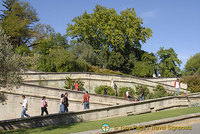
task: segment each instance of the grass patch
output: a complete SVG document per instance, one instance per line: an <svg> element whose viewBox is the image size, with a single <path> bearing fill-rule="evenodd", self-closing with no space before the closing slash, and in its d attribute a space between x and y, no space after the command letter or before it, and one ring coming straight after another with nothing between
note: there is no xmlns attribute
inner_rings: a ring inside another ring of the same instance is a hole
<svg viewBox="0 0 200 134"><path fill-rule="evenodd" d="M184 108L171 110L156 112L138 115L130 116L119 117L101 120L85 122L78 123L67 125L59 126L55 126L43 127L31 129L21 129L9 131L4 131L0 133L7 134L50 134L60 134L73 133L78 132L91 130L100 129L101 125L105 123L107 123L111 126L109 127L119 126L130 125L136 123L144 122L166 118L174 117L189 114L196 113L200 112L200 107L193 107L189 108Z"/></svg>

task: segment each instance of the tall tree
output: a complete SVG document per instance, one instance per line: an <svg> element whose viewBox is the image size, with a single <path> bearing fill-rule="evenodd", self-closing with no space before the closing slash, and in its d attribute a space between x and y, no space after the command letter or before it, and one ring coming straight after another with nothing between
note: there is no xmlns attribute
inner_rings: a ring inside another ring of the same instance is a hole
<svg viewBox="0 0 200 134"><path fill-rule="evenodd" d="M134 9L130 8L124 11L119 14L113 9L108 9L97 4L94 9L92 14L88 14L86 11L80 16L76 17L72 20L75 24L68 24L67 31L67 35L71 36L73 39L77 39L80 42L84 41L92 46L96 54L101 56L106 61L99 65L106 67L110 69L119 70L127 73L127 69L130 74L132 72L125 67L132 66L129 62L131 57L134 57L133 54L137 57L139 53L141 47L141 43L145 43L147 39L148 39L152 36L152 32L150 28L146 28L142 26L143 22L141 18L136 16L136 13ZM119 57L125 60L121 60L119 64L115 56Z"/></svg>
<svg viewBox="0 0 200 134"><path fill-rule="evenodd" d="M132 75L143 77L152 77L153 73L154 74L156 70L156 64L157 60L156 56L152 53L144 53L141 58L141 61L138 61L136 62L132 71Z"/></svg>
<svg viewBox="0 0 200 134"><path fill-rule="evenodd" d="M36 53L44 55L46 54L48 55L51 50L58 47L64 48L68 48L69 46L68 41L66 36L63 36L59 33L52 33L48 36L47 36L42 39L40 39L40 38L34 41L37 45L34 45L33 48L33 52Z"/></svg>
<svg viewBox="0 0 200 134"><path fill-rule="evenodd" d="M200 53L199 53L195 54L195 55L190 57L187 61L186 66L185 64L185 69L184 70L186 75L191 75L196 74L194 73L200 74Z"/></svg>
<svg viewBox="0 0 200 134"><path fill-rule="evenodd" d="M22 68L23 69L25 67L26 63L24 58L19 55L14 53L12 45L8 42L8 36L6 36L2 30L1 28L0 31L0 89L1 87L6 88L11 88L14 86L19 86L21 79L22 78L18 75ZM1 96L1 93L0 95L0 101L4 101L4 97Z"/></svg>
<svg viewBox="0 0 200 134"><path fill-rule="evenodd" d="M178 59L178 55L177 54L173 49L174 48L164 49L164 47L161 47L159 51L157 53L159 60L159 65L158 63L159 68L159 72L160 72L162 77L169 77L178 76L180 72L180 68L179 68L182 62Z"/></svg>
<svg viewBox="0 0 200 134"><path fill-rule="evenodd" d="M39 21L36 11L28 2L25 2L17 0L3 0L3 7L5 7L5 10L3 10L2 9L3 13L2 15L1 13L0 24L6 34L8 35L12 45L16 47L17 46L18 46L29 43L29 42L33 36L33 34L34 24Z"/></svg>

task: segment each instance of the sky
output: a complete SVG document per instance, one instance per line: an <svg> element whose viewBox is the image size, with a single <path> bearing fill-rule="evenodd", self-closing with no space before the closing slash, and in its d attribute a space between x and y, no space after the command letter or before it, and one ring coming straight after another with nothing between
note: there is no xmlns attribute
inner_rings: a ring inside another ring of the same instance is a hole
<svg viewBox="0 0 200 134"><path fill-rule="evenodd" d="M178 58L182 61L181 68L182 70L188 58L189 58L195 54L200 52L200 42L199 44L200 36L200 7L200 0L22 0L30 3L36 10L40 19L40 23L52 25L56 32L59 32L64 35L66 32L67 24L72 23L72 19L76 16L81 16L85 10L89 13L92 13L95 6L97 4L104 6L108 8L113 8L119 13L124 10L128 8L134 8L137 15L143 19L143 26L151 28L153 32L153 37L147 40L145 44L142 45L142 49L146 51L156 53L162 46L166 49L173 48L178 55ZM0 5L0 9L2 9L2 0L1 0Z"/></svg>

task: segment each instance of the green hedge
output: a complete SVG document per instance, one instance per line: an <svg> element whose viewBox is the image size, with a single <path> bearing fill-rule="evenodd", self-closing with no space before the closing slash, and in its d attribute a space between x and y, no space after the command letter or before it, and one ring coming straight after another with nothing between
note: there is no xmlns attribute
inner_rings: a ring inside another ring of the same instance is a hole
<svg viewBox="0 0 200 134"><path fill-rule="evenodd" d="M153 96L153 92L152 94L147 87L148 86L141 86L137 85L136 87L136 91L135 95L136 93L136 98L140 99L141 95L141 91L142 87L145 93L145 100L148 99L152 99L154 95Z"/></svg>
<svg viewBox="0 0 200 134"><path fill-rule="evenodd" d="M95 93L98 94L104 94L104 91L105 85L100 86L95 88ZM115 94L115 92L112 87L108 86L107 87L107 94L110 95L114 96Z"/></svg>
<svg viewBox="0 0 200 134"><path fill-rule="evenodd" d="M130 93L131 97L134 97L135 92L134 91L132 88L128 87L121 87L123 88L119 88L118 92L118 96L121 97L125 97L125 95L128 89L130 89Z"/></svg>

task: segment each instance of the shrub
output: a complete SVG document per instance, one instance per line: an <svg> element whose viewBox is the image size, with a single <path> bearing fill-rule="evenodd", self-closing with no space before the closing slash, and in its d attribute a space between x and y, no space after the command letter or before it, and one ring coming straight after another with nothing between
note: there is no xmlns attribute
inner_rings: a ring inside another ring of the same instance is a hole
<svg viewBox="0 0 200 134"><path fill-rule="evenodd" d="M164 87L161 85L157 85L156 88L153 89L154 93L153 98L157 98L164 97L169 95L166 91Z"/></svg>
<svg viewBox="0 0 200 134"><path fill-rule="evenodd" d="M104 94L104 90L105 86L103 85L100 86L95 88L95 93L98 94ZM115 94L115 92L112 87L108 86L107 89L107 94L110 95L114 96Z"/></svg>
<svg viewBox="0 0 200 134"><path fill-rule="evenodd" d="M66 79L64 83L65 83L64 88L67 89L71 89L72 90L73 85L75 81L76 80L71 79L70 77L66 77Z"/></svg>
<svg viewBox="0 0 200 134"><path fill-rule="evenodd" d="M82 81L78 78L77 80L78 84L78 87L79 91L85 91L84 87L82 86L84 86Z"/></svg>
<svg viewBox="0 0 200 134"><path fill-rule="evenodd" d="M145 93L145 99L152 99L153 98L153 94L151 93L147 87L148 86L142 86L138 85L134 87L136 87L136 93L135 93L138 99L141 97L141 91L142 87Z"/></svg>
<svg viewBox="0 0 200 134"><path fill-rule="evenodd" d="M196 74L183 77L183 82L187 84L188 88L188 90L190 90L192 92L200 92L200 75L196 73Z"/></svg>
<svg viewBox="0 0 200 134"><path fill-rule="evenodd" d="M129 87L121 87L123 88L119 88L118 92L118 96L121 97L125 97L125 95L128 89L130 89L130 93L131 97L134 97L134 93L135 94L133 89Z"/></svg>
<svg viewBox="0 0 200 134"><path fill-rule="evenodd" d="M70 89L71 91L74 84L75 80L71 79L70 77L66 77L66 79L64 83L65 83L64 88L66 89ZM78 78L76 81L78 82L78 87L79 91L85 91L85 90L83 86L84 86L82 81Z"/></svg>

